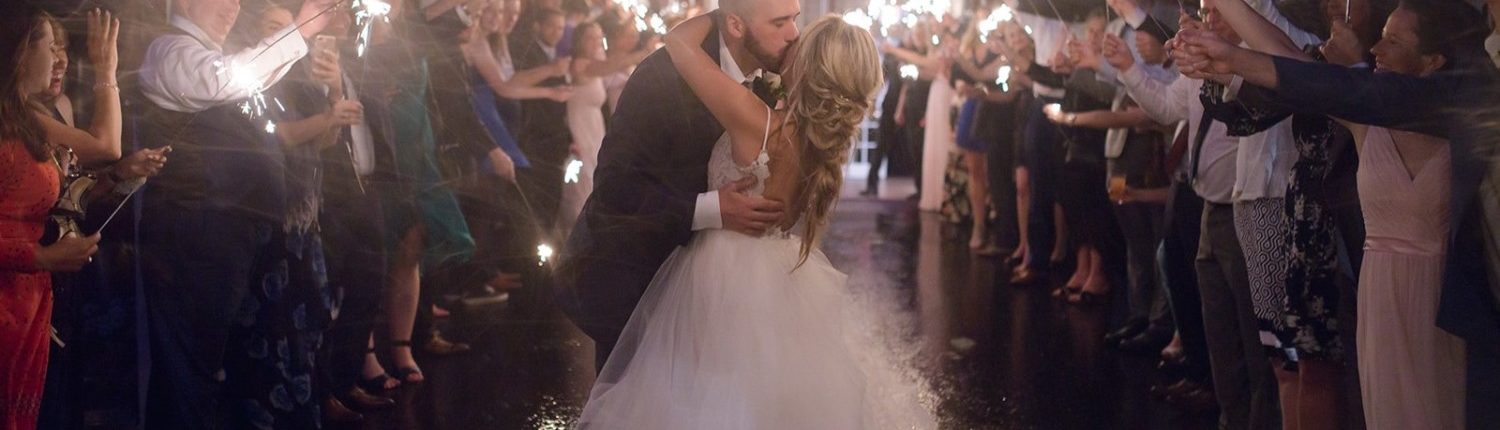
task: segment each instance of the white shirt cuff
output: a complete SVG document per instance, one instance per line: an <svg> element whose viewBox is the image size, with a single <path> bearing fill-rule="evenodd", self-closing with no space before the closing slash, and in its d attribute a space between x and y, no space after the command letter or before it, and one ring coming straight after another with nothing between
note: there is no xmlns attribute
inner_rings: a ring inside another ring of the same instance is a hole
<svg viewBox="0 0 1500 430"><path fill-rule="evenodd" d="M721 229L723 226L718 191L711 191L698 195L693 216L692 230L697 231L709 229Z"/></svg>

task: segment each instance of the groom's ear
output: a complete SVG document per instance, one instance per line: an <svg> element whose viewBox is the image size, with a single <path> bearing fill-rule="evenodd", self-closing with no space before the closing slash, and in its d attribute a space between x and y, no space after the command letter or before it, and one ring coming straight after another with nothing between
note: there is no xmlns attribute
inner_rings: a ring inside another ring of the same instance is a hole
<svg viewBox="0 0 1500 430"><path fill-rule="evenodd" d="M747 24L738 14L732 13L722 13L722 25L724 25L724 31L737 40L743 40L747 31Z"/></svg>

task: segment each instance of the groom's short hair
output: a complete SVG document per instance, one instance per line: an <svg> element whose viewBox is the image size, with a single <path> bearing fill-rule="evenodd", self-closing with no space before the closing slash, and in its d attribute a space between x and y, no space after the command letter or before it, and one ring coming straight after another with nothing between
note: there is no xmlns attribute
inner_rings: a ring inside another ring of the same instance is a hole
<svg viewBox="0 0 1500 430"><path fill-rule="evenodd" d="M722 0L719 2L720 8L726 12L742 16L746 16L753 8L757 0Z"/></svg>

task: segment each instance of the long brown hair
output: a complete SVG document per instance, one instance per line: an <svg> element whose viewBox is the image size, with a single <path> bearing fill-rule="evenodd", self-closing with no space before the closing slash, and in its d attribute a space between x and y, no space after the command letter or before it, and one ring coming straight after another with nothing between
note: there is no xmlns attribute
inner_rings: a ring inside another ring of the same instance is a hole
<svg viewBox="0 0 1500 430"><path fill-rule="evenodd" d="M24 58L35 42L43 36L42 30L47 27L48 14L25 1L9 1L0 11L0 57L9 61L10 68L4 76L0 76L0 139L21 141L31 156L39 162L48 158L44 131L34 115L37 110L26 101L30 94L21 94L20 83Z"/></svg>
<svg viewBox="0 0 1500 430"><path fill-rule="evenodd" d="M790 113L797 122L796 142L800 147L801 176L804 187L789 207L801 209L806 223L806 231L802 241L798 264L805 262L816 242L842 187L843 170L860 124L869 112L874 93L883 82L878 52L868 31L847 24L839 17L831 15L822 18L809 27L803 35L789 74L797 76L788 98Z"/></svg>

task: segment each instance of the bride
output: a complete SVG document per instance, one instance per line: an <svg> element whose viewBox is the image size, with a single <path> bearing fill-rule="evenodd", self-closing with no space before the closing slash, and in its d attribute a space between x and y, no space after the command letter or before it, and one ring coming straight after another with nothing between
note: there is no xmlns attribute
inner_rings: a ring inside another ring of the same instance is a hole
<svg viewBox="0 0 1500 430"><path fill-rule="evenodd" d="M772 111L754 93L730 79L700 47L712 25L707 14L681 24L666 36L667 49L680 75L727 130L716 146L709 167L710 190L752 174L759 181L751 193L787 203L787 217L762 238L724 230L702 231L665 261L630 319L611 357L602 369L579 421L582 429L858 429L935 427L930 414L918 404L915 384L905 382L890 360L878 358L877 346L854 340L863 326L845 291L846 278L815 247L842 186L842 170L853 139L883 78L873 36L830 15L808 28L790 52L784 80L789 83L784 107Z"/></svg>

